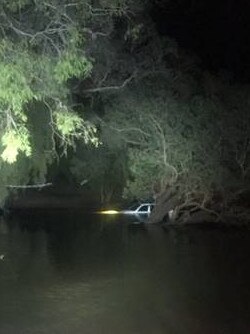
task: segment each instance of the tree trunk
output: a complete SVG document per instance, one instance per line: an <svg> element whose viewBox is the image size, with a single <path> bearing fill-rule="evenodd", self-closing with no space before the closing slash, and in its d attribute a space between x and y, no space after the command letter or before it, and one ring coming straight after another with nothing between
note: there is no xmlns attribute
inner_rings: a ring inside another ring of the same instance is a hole
<svg viewBox="0 0 250 334"><path fill-rule="evenodd" d="M166 216L168 216L170 210L174 210L176 206L178 203L178 192L175 186L171 188L169 188L158 196L157 196L156 200L156 204L148 220L149 223L159 223L163 221Z"/></svg>

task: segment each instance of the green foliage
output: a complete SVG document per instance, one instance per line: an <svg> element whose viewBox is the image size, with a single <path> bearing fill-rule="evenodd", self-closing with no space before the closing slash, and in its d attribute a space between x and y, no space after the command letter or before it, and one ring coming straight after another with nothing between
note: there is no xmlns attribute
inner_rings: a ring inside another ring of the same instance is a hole
<svg viewBox="0 0 250 334"><path fill-rule="evenodd" d="M31 138L34 134L29 132L28 115L30 111L30 106L34 107L34 101L43 101L54 114L58 125L59 139L67 140L67 146L73 145L72 137L81 138L88 142L98 145L94 126L82 119L73 112L70 118L70 110L67 106L70 95L67 81L72 78L84 78L90 74L93 65L86 57L83 50L79 49L83 47L84 40L72 21L68 22L66 28L52 26L47 32L48 18L53 24L53 18L56 14L54 10L55 3L48 4L41 3L41 6L29 0L23 1L3 2L2 5L15 15L16 9L20 10L19 17L26 14L22 10L28 4L35 17L38 10L39 14L36 22L30 19L30 28L21 22L17 25L18 17L14 23L12 13L2 28L2 40L0 34L0 110L2 118L6 120L7 127L2 129L2 142L4 149L1 156L4 161L11 163L17 161L18 154L22 152L29 158L31 151ZM68 112L59 117L57 107L61 104L65 105ZM62 22L66 19L66 12L61 12L58 7L61 18ZM4 30L9 24L9 29Z"/></svg>
<svg viewBox="0 0 250 334"><path fill-rule="evenodd" d="M75 54L67 52L60 60L59 60L55 67L55 78L58 82L60 84L65 82L69 79L74 77L78 77L78 78L82 76L85 77L89 75L92 69L92 65L90 61L88 61L86 57L80 56L80 57Z"/></svg>
<svg viewBox="0 0 250 334"><path fill-rule="evenodd" d="M10 164L16 162L18 153L22 152L28 157L30 156L32 151L31 148L29 138L29 133L27 129L23 126L19 126L17 131L17 129L15 129L7 130L2 137L1 141L4 148L4 150L1 155L2 159Z"/></svg>
<svg viewBox="0 0 250 334"><path fill-rule="evenodd" d="M33 182L44 177L52 160L60 156L62 145L64 154L71 147L75 147L76 140L97 146L99 143L95 126L84 118L82 113L77 113L70 104L74 104L71 83L77 80L83 80L91 74L92 64L85 53L86 46L84 29L87 22L93 16L83 15L87 8L93 9L89 2L84 2L77 1L73 4L69 1L58 2L53 0L44 1L22 0L4 1L0 2L0 10L5 14L1 16L0 29L0 103L1 133L0 137L1 147L0 155L1 173L5 173L8 182L10 174L13 179L10 183ZM40 126L43 130L42 134L37 124L40 115L34 111L38 110L47 117L42 118ZM18 177L12 176L19 170ZM9 170L6 165L12 166Z"/></svg>
<svg viewBox="0 0 250 334"><path fill-rule="evenodd" d="M129 149L129 162L131 177L127 182L123 195L126 198L134 198L143 199L148 197L153 191L153 185L158 182L164 172L159 163L157 154L149 154L148 150L134 149Z"/></svg>
<svg viewBox="0 0 250 334"><path fill-rule="evenodd" d="M74 134L75 130L78 130L82 125L82 119L76 114L70 113L67 109L63 111L62 110L55 112L56 124L57 127L59 131L64 137L69 136Z"/></svg>
<svg viewBox="0 0 250 334"><path fill-rule="evenodd" d="M0 204L4 200L9 190L8 185L21 185L41 183L46 182L46 176L48 168L55 158L55 153L53 149L52 133L51 128L47 126L49 118L49 113L40 105L36 105L36 108L32 108L29 114L29 118L28 122L30 131L32 128L32 137L29 138L29 142L31 146L32 154L27 158L24 153L18 155L15 163L10 163L0 159L1 180L0 183ZM10 191L17 194L17 190L13 189ZM21 139L19 135L17 139Z"/></svg>
<svg viewBox="0 0 250 334"><path fill-rule="evenodd" d="M84 121L77 113L68 110L66 106L62 106L60 105L54 113L55 125L63 144L72 146L76 146L74 144L76 139L83 139L86 144L90 143L97 147L100 143L96 135L97 130L95 126L89 122Z"/></svg>
<svg viewBox="0 0 250 334"><path fill-rule="evenodd" d="M77 60L76 54L71 57L68 53L68 65L65 63L66 59L60 60L55 64L54 60L43 56L37 57L26 51L21 55L21 47L16 54L11 54L12 58L15 62L10 65L6 60L6 54L10 52L14 52L12 44L10 48L5 48L5 53L2 53L2 62L0 62L0 83L1 87L0 98L0 105L3 115L8 113L12 114L13 124L10 126L18 127L21 120L23 128L15 132L15 151L11 143L12 151L12 158L7 160L6 153L11 151L10 146L6 144L6 140L10 138L10 133L6 134L4 141L4 145L9 147L2 156L7 161L12 162L16 161L16 153L23 151L28 157L30 152L19 145L17 149L17 142L23 143L25 138L18 139L19 133L22 134L27 120L28 105L35 100L53 99L50 108L55 108L53 100L56 96L56 100L65 99L62 95L67 88L63 89L56 83L59 81L66 81L69 77L87 74L91 67L90 63L85 58ZM88 123L72 112L72 117L69 110L66 114L61 112L59 117L58 109L55 113L56 117L56 122L63 137L73 137L73 135L78 138L82 137L87 142L97 144L97 140L95 137L95 128ZM51 70L55 67L55 77L51 76ZM27 135L25 139L28 142L30 137ZM73 141L68 141L69 146ZM25 133L29 133L27 127ZM52 87L49 91L48 87Z"/></svg>
<svg viewBox="0 0 250 334"><path fill-rule="evenodd" d="M22 72L23 69L17 65L0 63L0 84L1 88L0 95L0 104L9 108L16 114L21 114L23 110L23 105L29 102L35 97L30 86L27 81L25 73Z"/></svg>

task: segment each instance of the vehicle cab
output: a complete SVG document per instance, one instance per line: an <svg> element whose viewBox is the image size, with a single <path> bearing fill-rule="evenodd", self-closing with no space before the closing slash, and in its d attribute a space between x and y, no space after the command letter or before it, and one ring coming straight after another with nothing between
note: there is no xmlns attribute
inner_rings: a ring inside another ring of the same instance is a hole
<svg viewBox="0 0 250 334"><path fill-rule="evenodd" d="M122 213L127 214L136 215L147 214L149 215L152 211L154 207L154 204L152 203L142 203L142 204L132 207L127 210L123 210Z"/></svg>

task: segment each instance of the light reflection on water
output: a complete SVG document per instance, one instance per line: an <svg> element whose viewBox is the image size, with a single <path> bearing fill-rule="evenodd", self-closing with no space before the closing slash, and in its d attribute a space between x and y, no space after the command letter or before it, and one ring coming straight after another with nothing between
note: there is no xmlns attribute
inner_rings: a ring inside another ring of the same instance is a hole
<svg viewBox="0 0 250 334"><path fill-rule="evenodd" d="M245 230L224 231L218 230L190 228L183 230L170 229L166 232L159 227L143 225L132 225L119 217L109 218L94 216L86 216L70 213L66 214L38 217L27 217L7 223L0 221L0 254L5 254L4 260L0 262L0 334L39 333L82 333L86 334L113 333L150 333L185 334L250 333L250 328L250 273L249 268L250 242L250 233Z"/></svg>

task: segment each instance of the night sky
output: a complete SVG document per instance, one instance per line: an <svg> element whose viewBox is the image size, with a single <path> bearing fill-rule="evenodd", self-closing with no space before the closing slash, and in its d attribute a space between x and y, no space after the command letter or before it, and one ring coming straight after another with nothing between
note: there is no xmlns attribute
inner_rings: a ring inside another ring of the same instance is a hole
<svg viewBox="0 0 250 334"><path fill-rule="evenodd" d="M192 52L200 57L204 68L214 72L219 72L224 71L231 72L235 80L250 83L250 2L246 0L186 0L178 1L174 0L166 1L161 1L155 1L152 11L152 16L157 26L159 33L173 38L178 42L179 46Z"/></svg>

